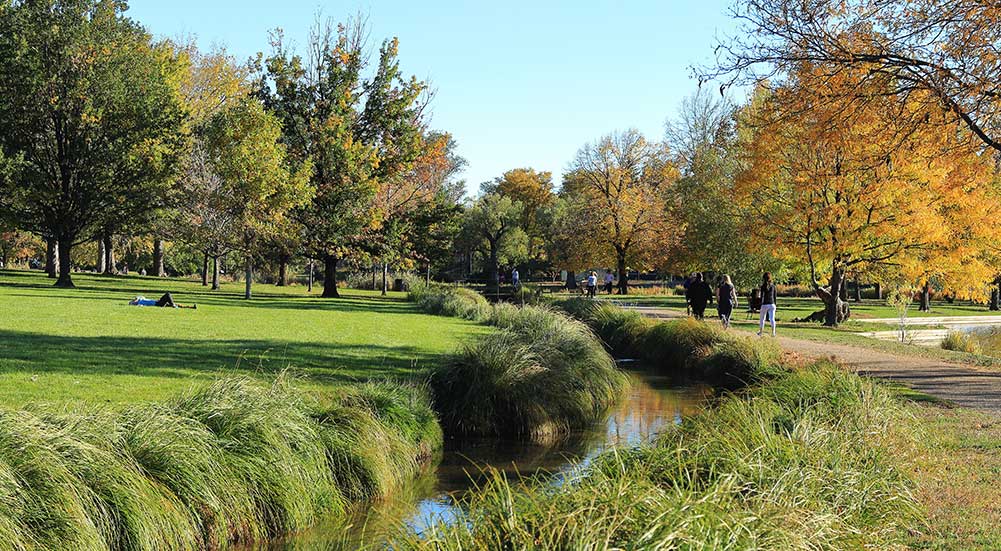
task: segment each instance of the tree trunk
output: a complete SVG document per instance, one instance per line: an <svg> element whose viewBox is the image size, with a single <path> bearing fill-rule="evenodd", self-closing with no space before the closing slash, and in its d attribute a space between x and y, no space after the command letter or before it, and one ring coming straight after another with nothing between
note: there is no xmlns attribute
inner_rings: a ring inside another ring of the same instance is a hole
<svg viewBox="0 0 1001 551"><path fill-rule="evenodd" d="M46 257L45 270L50 278L54 279L58 277L59 269L59 249L57 239L51 238L46 240Z"/></svg>
<svg viewBox="0 0 1001 551"><path fill-rule="evenodd" d="M624 251L617 254L618 287L620 296L628 294L628 284L626 270L626 261Z"/></svg>
<svg viewBox="0 0 1001 551"><path fill-rule="evenodd" d="M991 292L990 304L989 305L989 310L993 311L997 311L1001 310L1001 277L994 281L995 285Z"/></svg>
<svg viewBox="0 0 1001 551"><path fill-rule="evenodd" d="M426 270L426 282L425 280L426 285L430 285L431 279L431 266L430 261L427 265Z"/></svg>
<svg viewBox="0 0 1001 551"><path fill-rule="evenodd" d="M861 283L857 278L854 283L854 301L859 304L862 300Z"/></svg>
<svg viewBox="0 0 1001 551"><path fill-rule="evenodd" d="M98 252L97 256L96 271L98 273L104 273L105 269L105 263L106 259L105 254L104 243L103 239L97 239Z"/></svg>
<svg viewBox="0 0 1001 551"><path fill-rule="evenodd" d="M288 258L282 257L279 263L279 272L277 281L275 286L283 287L287 285L288 281Z"/></svg>
<svg viewBox="0 0 1001 551"><path fill-rule="evenodd" d="M844 271L840 269L834 269L830 281L830 285L829 289L818 288L816 291L818 295L824 303L825 308L823 313L824 325L830 327L836 327L841 323L849 319L850 315L850 308L848 303L842 298L844 293L846 283Z"/></svg>
<svg viewBox="0 0 1001 551"><path fill-rule="evenodd" d="M247 254L245 262L245 296L244 298L248 300L252 298L253 263L253 255Z"/></svg>
<svg viewBox="0 0 1001 551"><path fill-rule="evenodd" d="M153 249L153 263L152 274L156 277L166 277L165 264L164 258L165 252L164 241L159 238L154 238Z"/></svg>
<svg viewBox="0 0 1001 551"><path fill-rule="evenodd" d="M203 261L201 271L201 282L202 286L208 286L208 272L209 258L208 253L203 253Z"/></svg>
<svg viewBox="0 0 1001 551"><path fill-rule="evenodd" d="M926 312L930 311L930 297L931 293L930 282L926 280L922 288L920 300L919 311Z"/></svg>
<svg viewBox="0 0 1001 551"><path fill-rule="evenodd" d="M332 255L326 255L324 258L324 288L321 296L324 298L339 298L340 296L337 287L337 269L338 259Z"/></svg>
<svg viewBox="0 0 1001 551"><path fill-rule="evenodd" d="M308 270L307 283L308 285L307 292L311 293L313 289L314 275L314 260L310 257L308 265Z"/></svg>
<svg viewBox="0 0 1001 551"><path fill-rule="evenodd" d="M221 258L217 255L212 257L213 259L213 269L211 290L220 290L220 285L219 281L220 277L220 264L219 259Z"/></svg>
<svg viewBox="0 0 1001 551"><path fill-rule="evenodd" d="M71 236L60 236L58 243L58 267L59 275L55 285L56 287L67 288L71 288L75 287L71 277L71 250L73 239Z"/></svg>
<svg viewBox="0 0 1001 551"><path fill-rule="evenodd" d="M373 264L371 269L372 281L372 291L378 290L378 285L377 280L378 272L377 265Z"/></svg>
<svg viewBox="0 0 1001 551"><path fill-rule="evenodd" d="M875 291L876 299L879 300L883 300L883 295L882 288L881 284L877 282L876 284L875 282Z"/></svg>
<svg viewBox="0 0 1001 551"><path fill-rule="evenodd" d="M575 272L568 270L565 285L568 290L574 290L578 288Z"/></svg>
<svg viewBox="0 0 1001 551"><path fill-rule="evenodd" d="M381 278L382 276L382 286L381 293L384 297L387 293L388 277L388 263L383 262L381 271L382 273Z"/></svg>
<svg viewBox="0 0 1001 551"><path fill-rule="evenodd" d="M115 265L115 261L113 245L113 241L110 234L104 234L102 238L104 243L105 259L105 269L103 273L109 275L113 275L117 273Z"/></svg>

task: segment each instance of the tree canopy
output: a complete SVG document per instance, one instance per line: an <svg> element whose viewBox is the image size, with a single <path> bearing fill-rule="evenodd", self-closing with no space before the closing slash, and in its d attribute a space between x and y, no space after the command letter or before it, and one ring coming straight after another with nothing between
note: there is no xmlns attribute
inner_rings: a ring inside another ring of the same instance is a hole
<svg viewBox="0 0 1001 551"><path fill-rule="evenodd" d="M0 160L12 175L0 194L0 210L22 228L59 242L60 270L57 285L71 287L71 246L92 236L100 227L141 215L162 205L188 139L183 127L185 116L180 89L184 69L170 45L153 43L148 33L122 14L124 4L105 0L53 0L37 2L24 2L0 7L0 112Z"/></svg>

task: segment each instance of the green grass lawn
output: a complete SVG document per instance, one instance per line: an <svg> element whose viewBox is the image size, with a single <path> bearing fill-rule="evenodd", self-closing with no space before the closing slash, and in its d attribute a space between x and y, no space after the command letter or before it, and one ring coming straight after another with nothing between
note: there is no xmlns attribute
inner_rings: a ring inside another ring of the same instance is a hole
<svg viewBox="0 0 1001 551"><path fill-rule="evenodd" d="M435 356L451 351L469 337L489 329L467 321L421 314L398 293L383 297L373 292L344 290L344 298L331 300L307 295L304 288L256 285L254 300L242 300L242 284L227 284L219 291L211 291L196 281L133 276L117 277L75 274L76 289L56 289L42 271L0 271L0 404L18 406L30 402L83 402L116 404L166 398L194 384L224 375L247 374L266 380L287 368L303 378L302 386L314 389L363 380L420 377ZM128 306L128 301L138 293L155 299L168 289L181 304L197 303L197 310Z"/></svg>
<svg viewBox="0 0 1001 551"><path fill-rule="evenodd" d="M908 313L908 318L951 316L998 315L998 312L990 312L986 306L958 301L952 304L944 301L933 301L930 312L919 312L917 303L911 304ZM822 309L823 305L818 298L810 297L803 298L787 297L778 297L777 317L778 321L790 321L797 318L802 318ZM672 295L629 295L625 297L604 295L598 298L636 305L681 309L686 310L684 297ZM853 320L896 318L898 317L896 310L882 301L865 300L860 303L850 302ZM734 317L740 317L747 304L747 297L741 297L741 303ZM714 314L714 308L709 308Z"/></svg>

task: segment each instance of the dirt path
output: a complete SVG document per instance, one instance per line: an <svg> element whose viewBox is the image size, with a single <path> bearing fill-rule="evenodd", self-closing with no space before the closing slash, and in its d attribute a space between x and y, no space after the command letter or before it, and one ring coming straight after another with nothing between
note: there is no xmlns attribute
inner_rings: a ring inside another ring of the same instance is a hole
<svg viewBox="0 0 1001 551"><path fill-rule="evenodd" d="M981 371L964 365L917 357L896 355L848 345L826 343L782 337L780 328L779 344L786 350L811 358L832 358L855 369L861 374L885 379L900 383L913 389L954 403L961 406L994 413L1001 413L1001 374ZM684 317L683 313L674 310L658 308L635 308L651 318L673 318Z"/></svg>

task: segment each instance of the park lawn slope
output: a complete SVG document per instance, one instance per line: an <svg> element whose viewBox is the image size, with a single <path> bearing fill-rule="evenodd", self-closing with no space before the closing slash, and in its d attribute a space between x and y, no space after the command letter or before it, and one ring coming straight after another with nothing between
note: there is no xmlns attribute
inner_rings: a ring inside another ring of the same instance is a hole
<svg viewBox="0 0 1001 551"><path fill-rule="evenodd" d="M291 368L305 389L324 389L365 380L421 378L439 356L452 351L471 337L489 332L490 328L460 319L425 315L398 293L383 298L376 293L347 290L339 301L307 295L304 287L255 286L255 299L243 300L241 284L229 284L214 292L192 280L76 274L77 289L55 289L42 272L0 271L0 405L19 406L27 402L81 402L122 404L137 401L163 400L198 384L224 376L247 375L263 381L273 380L277 373ZM154 299L169 289L178 303L199 305L197 310L130 307L126 303L138 293Z"/></svg>

